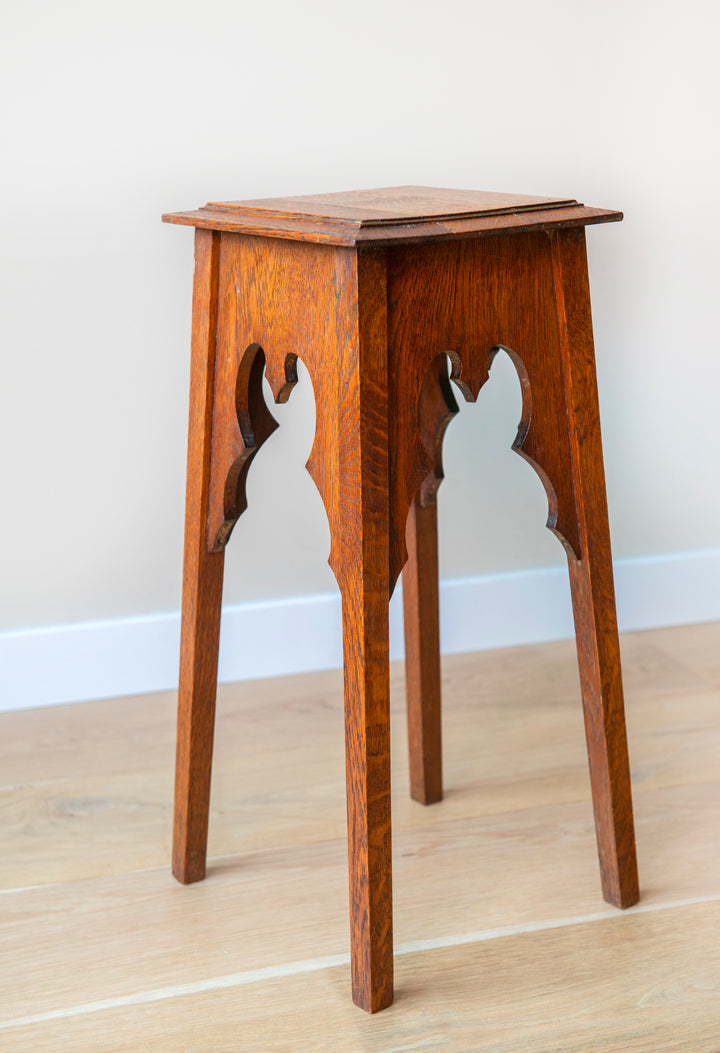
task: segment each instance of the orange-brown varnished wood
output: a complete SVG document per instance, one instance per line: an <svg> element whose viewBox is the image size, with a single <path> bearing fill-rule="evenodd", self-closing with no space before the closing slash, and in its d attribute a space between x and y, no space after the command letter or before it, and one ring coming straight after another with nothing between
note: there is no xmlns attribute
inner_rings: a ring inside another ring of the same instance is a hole
<svg viewBox="0 0 720 1053"><path fill-rule="evenodd" d="M573 553L579 549L578 523L574 497L567 416L565 412L563 367L558 345L558 327L551 245L544 231L509 236L388 249L389 340L391 349L391 475L393 479L390 564L393 583L405 562L405 523L413 497L427 476L436 455L427 449L426 430L419 418L418 401L424 377L440 352L449 352L452 364L452 375L466 399L474 401L489 375L489 368L498 347L507 349L517 367L523 391L523 413L514 447L535 467L547 491L549 506L548 525Z"/></svg>
<svg viewBox="0 0 720 1053"><path fill-rule="evenodd" d="M206 532L210 486L210 450L213 416L220 234L198 229L195 235L195 270L193 300L189 425L181 643L173 846L173 873L183 884L203 879L205 870L223 574L224 551L208 552Z"/></svg>
<svg viewBox="0 0 720 1053"><path fill-rule="evenodd" d="M290 397L300 356L308 367L316 400L316 432L308 467L322 497L330 524L332 565L342 596L351 949L353 999L370 1012L389 1006L393 996L388 643L388 602L403 565L411 795L426 804L442 797L436 493L442 477L442 438L457 408L451 380L473 401L487 379L494 355L504 349L516 366L523 393L522 415L514 447L537 471L548 495L548 525L563 544L569 561L603 892L608 901L624 907L637 900L637 874L585 252L584 224L622 218L619 213L587 208L573 201L401 187L339 195L216 204L166 219L198 227L195 285L174 871L183 882L204 876L223 552L234 524L246 506L245 481L251 459L276 426L261 393L264 372L277 402Z"/></svg>
<svg viewBox="0 0 720 1053"><path fill-rule="evenodd" d="M585 207L574 199L413 186L402 186L324 194L242 201L211 202L196 211L166 214L163 218L166 222L265 236L349 246L362 243L388 244L482 236L526 229L544 229L612 221L622 218L617 211Z"/></svg>
<svg viewBox="0 0 720 1053"><path fill-rule="evenodd" d="M406 532L408 559L402 576L404 616L407 712L410 788L411 797L423 805L439 802L443 796L442 771L441 695L439 619L437 506L434 494L423 506L420 490L411 505Z"/></svg>
<svg viewBox="0 0 720 1053"><path fill-rule="evenodd" d="M570 576L602 887L605 899L619 907L630 907L639 897L631 789L607 507L584 231L561 232L551 236L555 275L560 341L565 379L566 410L571 436L573 470L580 534L579 559L569 558Z"/></svg>
<svg viewBox="0 0 720 1053"><path fill-rule="evenodd" d="M214 396L213 432L211 448L210 485L207 532L208 547L213 551L221 551L226 544L235 523L247 506L246 483L248 470L256 452L277 427L277 423L268 410L263 396L262 383L265 366L265 356L258 344L251 344L243 350L236 347L233 328L223 325L219 334ZM233 422L230 429L226 423Z"/></svg>
<svg viewBox="0 0 720 1053"><path fill-rule="evenodd" d="M357 256L356 332L345 350L346 387L341 404L339 459L339 508L342 519L335 524L337 561L334 568L342 593L351 940L351 963L353 1000L371 1013L390 1005L393 997L392 885L389 713L389 571L387 543L389 510L388 473L388 410L385 254L362 253Z"/></svg>
<svg viewBox="0 0 720 1053"><path fill-rule="evenodd" d="M217 375L213 423L207 549L221 551L244 504L244 470L259 444L272 431L272 417L259 406L262 364L277 402L286 399L297 378L296 361L299 353L308 367L316 396L316 435L308 466L325 504L331 531L331 563L342 593L345 682L353 997L362 1007L375 1012L392 1000L392 958L388 638L388 480L387 363L384 253L263 239L226 233L220 235L220 273L218 289Z"/></svg>
<svg viewBox="0 0 720 1053"><path fill-rule="evenodd" d="M437 218L472 216L491 213L502 214L546 208L566 207L579 204L573 199L553 198L472 190L464 190L414 186L390 187L228 202L209 202L207 207L257 215L285 216L289 218L311 218L320 222L329 219L347 219L373 226L385 223L393 224L401 220L421 224Z"/></svg>
<svg viewBox="0 0 720 1053"><path fill-rule="evenodd" d="M392 664L394 879L397 1005L369 1020L350 1003L348 964L284 976L305 959L327 964L347 950L346 853L343 843L342 676L333 671L220 686L207 881L175 889L164 872L173 711L171 692L0 714L3 846L0 934L5 963L0 1002L0 1048L8 1053L171 1053L210 1050L214 1053L386 1053L406 1047L425 1053L717 1053L720 976L720 766L720 623L621 635L644 889L643 908L615 914L598 896L589 787L573 645L567 641L448 657L442 661L446 705L446 773L453 790L441 806L425 810L407 799L402 665Z"/></svg>
<svg viewBox="0 0 720 1053"><path fill-rule="evenodd" d="M442 447L445 431L458 409L449 376L447 354L439 353L431 363L421 384L417 404L415 426L410 425L410 433L417 441L415 452L420 474L429 469L411 504L406 526L407 561L403 574L403 592L410 789L412 798L422 804L435 803L442 799L442 758L437 513L436 495L443 476ZM396 407L400 402L399 391L404 385L404 379L395 368L390 369L391 406ZM396 491L396 476L391 476L391 493Z"/></svg>

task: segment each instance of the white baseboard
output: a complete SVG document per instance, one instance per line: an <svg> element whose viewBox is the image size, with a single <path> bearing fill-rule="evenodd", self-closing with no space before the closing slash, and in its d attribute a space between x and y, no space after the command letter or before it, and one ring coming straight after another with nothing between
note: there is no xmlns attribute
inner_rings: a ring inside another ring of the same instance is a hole
<svg viewBox="0 0 720 1053"><path fill-rule="evenodd" d="M180 612L160 614L0 633L0 712L171 689L177 684ZM565 566L442 581L441 586L441 649L446 654L569 638L573 632L567 571ZM225 682L339 667L342 659L340 601L338 593L224 607L223 613L219 679ZM615 568L618 615L621 632L720 619L720 549L617 561ZM391 658L403 657L401 596L398 589L391 603Z"/></svg>

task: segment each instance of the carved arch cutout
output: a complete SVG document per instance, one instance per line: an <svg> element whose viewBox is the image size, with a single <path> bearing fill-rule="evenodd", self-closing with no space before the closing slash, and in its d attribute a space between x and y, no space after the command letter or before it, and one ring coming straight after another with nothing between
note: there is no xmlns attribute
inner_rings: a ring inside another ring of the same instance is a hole
<svg viewBox="0 0 720 1053"><path fill-rule="evenodd" d="M390 492L389 585L391 594L408 557L406 538L407 521L412 503L419 497L420 506L425 507L435 500L435 496L443 477L442 446L445 433L450 422L459 411L448 373L448 355L443 351L434 357L423 373L417 372L421 379L417 388L415 381L407 387L406 401L399 399L395 412L390 412L389 427L390 461ZM417 392L416 398L407 397L412 392ZM396 382L396 389L402 391L402 386Z"/></svg>
<svg viewBox="0 0 720 1053"><path fill-rule="evenodd" d="M462 358L455 350L446 352L451 364L450 377L462 392L466 402L475 402L481 389L488 378L494 360L499 352L504 351L513 363L520 382L522 403L521 416L511 448L531 466L543 485L548 503L548 514L546 526L559 540L571 560L579 559L579 536L572 478L569 436L564 432L552 443L530 434L533 417L533 394L530 376L521 356L511 348L503 344L495 344L486 354L486 374L474 393L462 376ZM565 414L564 407L555 407L555 417L564 420ZM561 508L557 487L562 487L565 508ZM540 464L539 457L554 463ZM557 483L552 482L549 472L553 473Z"/></svg>
<svg viewBox="0 0 720 1053"><path fill-rule="evenodd" d="M422 383L418 400L418 416L420 440L431 468L419 487L420 502L423 507L435 499L439 487L444 477L442 458L442 449L444 437L449 424L459 410L453 391L448 370L448 355L443 352L436 356L426 373Z"/></svg>
<svg viewBox="0 0 720 1053"><path fill-rule="evenodd" d="M220 551L226 544L239 517L247 508L246 481L252 459L263 444L278 427L278 423L268 409L263 392L263 380L266 364L265 354L260 344L252 343L247 347L240 360L234 387L233 407L235 420L228 419L229 413L216 412L213 432L208 520L208 536L212 540L211 551ZM284 363L284 378L275 378L275 384L271 383L276 403L286 403L298 379L296 353L287 353Z"/></svg>
<svg viewBox="0 0 720 1053"><path fill-rule="evenodd" d="M488 373L497 354L504 350L514 365L520 382L522 399L521 418L518 424L517 432L511 448L531 466L539 478L544 488L548 503L548 515L545 526L557 537L570 559L577 560L579 553L578 527L570 455L569 435L566 426L562 434L564 441L561 449L559 442L549 453L541 439L541 444L531 442L530 430L533 417L533 396L532 385L525 363L518 353L507 345L499 344L490 349L487 357ZM565 504L564 515L561 522L561 504L557 488L563 485ZM555 415L558 420L566 421L565 407L555 407ZM555 463L542 465L539 456L554 459ZM556 482L550 478L549 471L553 472ZM563 397L560 392L555 392L556 397Z"/></svg>

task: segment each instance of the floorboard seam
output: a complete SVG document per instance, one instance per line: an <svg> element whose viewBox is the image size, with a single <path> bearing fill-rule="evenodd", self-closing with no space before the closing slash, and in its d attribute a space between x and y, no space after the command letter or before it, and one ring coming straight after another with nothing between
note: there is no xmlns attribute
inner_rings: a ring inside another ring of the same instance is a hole
<svg viewBox="0 0 720 1053"><path fill-rule="evenodd" d="M205 979L101 1000L0 1022L0 1030L6 1030L120 1008L257 983L267 980L320 971L349 964L349 954L337 954L285 963ZM720 901L719 894L665 902L641 903L623 912L610 908L596 913L544 920L407 942L397 946L393 952L396 957L432 950L483 942L513 936L535 933L640 914L654 913Z"/></svg>

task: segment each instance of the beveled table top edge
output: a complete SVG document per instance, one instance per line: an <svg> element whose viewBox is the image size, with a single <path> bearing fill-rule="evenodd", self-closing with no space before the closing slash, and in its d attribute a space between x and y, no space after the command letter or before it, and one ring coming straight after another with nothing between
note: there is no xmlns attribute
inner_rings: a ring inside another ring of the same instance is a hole
<svg viewBox="0 0 720 1053"><path fill-rule="evenodd" d="M169 213L162 215L163 222L236 233L341 246L384 245L517 233L533 229L541 230L619 221L624 218L621 211L595 208L574 203L568 206L554 205L549 207L446 217L431 217L422 222L397 221L363 225L362 221L337 219L319 221L292 217L286 214L246 213L206 206L192 211Z"/></svg>
<svg viewBox="0 0 720 1053"><path fill-rule="evenodd" d="M250 234L340 245L381 244L465 237L538 227L585 224L622 219L621 213L587 207L574 199L496 192L406 185L359 190L236 201L212 202L194 211L168 214L162 218L168 222Z"/></svg>

